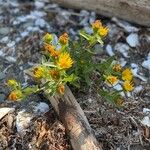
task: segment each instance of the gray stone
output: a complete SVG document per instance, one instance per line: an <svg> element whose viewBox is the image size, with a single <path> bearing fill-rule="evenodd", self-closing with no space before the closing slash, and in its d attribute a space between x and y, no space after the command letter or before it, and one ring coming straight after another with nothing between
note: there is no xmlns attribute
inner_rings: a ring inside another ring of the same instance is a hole
<svg viewBox="0 0 150 150"><path fill-rule="evenodd" d="M2 72L0 72L0 80L4 79L6 76L6 74Z"/></svg>
<svg viewBox="0 0 150 150"><path fill-rule="evenodd" d="M2 35L6 35L10 32L10 28L6 27L1 27L0 30L0 34Z"/></svg>
<svg viewBox="0 0 150 150"><path fill-rule="evenodd" d="M0 94L0 102L3 102L5 100L6 96L4 94Z"/></svg>

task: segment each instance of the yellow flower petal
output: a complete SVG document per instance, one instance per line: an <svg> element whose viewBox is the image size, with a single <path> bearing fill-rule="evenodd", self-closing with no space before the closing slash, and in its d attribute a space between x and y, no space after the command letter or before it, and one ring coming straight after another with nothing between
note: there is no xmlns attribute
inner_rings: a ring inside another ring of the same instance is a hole
<svg viewBox="0 0 150 150"><path fill-rule="evenodd" d="M7 81L7 85L11 87L18 86L18 84L16 80L12 79L11 79Z"/></svg>
<svg viewBox="0 0 150 150"><path fill-rule="evenodd" d="M52 57L58 57L58 55L59 55L61 51L59 50L55 50L55 47L50 44L45 43L44 46L45 50L47 50L49 52Z"/></svg>
<svg viewBox="0 0 150 150"><path fill-rule="evenodd" d="M116 76L109 75L106 79L106 81L112 85L113 85L118 82L118 80Z"/></svg>
<svg viewBox="0 0 150 150"><path fill-rule="evenodd" d="M125 90L130 92L131 91L134 89L133 83L129 81L125 81L123 84L123 86Z"/></svg>
<svg viewBox="0 0 150 150"><path fill-rule="evenodd" d="M122 68L120 64L115 64L113 68L113 70L117 72L121 71Z"/></svg>
<svg viewBox="0 0 150 150"><path fill-rule="evenodd" d="M72 67L73 61L70 56L70 54L66 52L62 53L61 53L58 58L57 64L60 68L64 69L68 69L68 68Z"/></svg>
<svg viewBox="0 0 150 150"><path fill-rule="evenodd" d="M102 24L100 20L96 20L93 24L92 22L92 27L95 32L102 26Z"/></svg>
<svg viewBox="0 0 150 150"><path fill-rule="evenodd" d="M125 69L122 73L122 80L127 81L131 81L133 78L133 74L131 70L127 68L128 69Z"/></svg>
<svg viewBox="0 0 150 150"><path fill-rule="evenodd" d="M105 27L101 26L98 30L98 32L99 36L104 37L108 34L108 30L109 31L107 27Z"/></svg>
<svg viewBox="0 0 150 150"><path fill-rule="evenodd" d="M68 43L69 38L67 33L63 33L65 34L62 34L59 38L60 43L63 45L69 44Z"/></svg>
<svg viewBox="0 0 150 150"><path fill-rule="evenodd" d="M9 94L8 99L14 101L18 100L18 99L22 98L22 92L19 90L15 90L17 91L13 91Z"/></svg>
<svg viewBox="0 0 150 150"><path fill-rule="evenodd" d="M35 69L34 67L33 73L35 78L42 78L44 74L44 69L41 67L36 67Z"/></svg>

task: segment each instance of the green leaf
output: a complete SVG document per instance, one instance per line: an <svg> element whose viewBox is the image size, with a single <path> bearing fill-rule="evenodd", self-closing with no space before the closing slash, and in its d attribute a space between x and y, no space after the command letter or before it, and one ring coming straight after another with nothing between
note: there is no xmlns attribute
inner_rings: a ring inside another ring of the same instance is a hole
<svg viewBox="0 0 150 150"><path fill-rule="evenodd" d="M58 66L54 65L54 62L43 62L42 65L49 67L56 67Z"/></svg>
<svg viewBox="0 0 150 150"><path fill-rule="evenodd" d="M102 37L97 36L97 42L101 45L102 45L103 47L104 43L101 38Z"/></svg>
<svg viewBox="0 0 150 150"><path fill-rule="evenodd" d="M115 91L111 92L102 90L99 90L99 94L105 99L114 105L119 98L121 97L119 93L121 92Z"/></svg>
<svg viewBox="0 0 150 150"><path fill-rule="evenodd" d="M66 82L73 82L77 80L78 80L78 78L75 74L71 74L71 75L64 78L63 81Z"/></svg>
<svg viewBox="0 0 150 150"><path fill-rule="evenodd" d="M39 87L38 89L38 86L33 86L35 87L28 87L22 90L22 91L25 95L29 95L38 91Z"/></svg>
<svg viewBox="0 0 150 150"><path fill-rule="evenodd" d="M91 37L91 36L86 33L85 31L81 30L79 33L79 35L85 38L85 39L89 41Z"/></svg>

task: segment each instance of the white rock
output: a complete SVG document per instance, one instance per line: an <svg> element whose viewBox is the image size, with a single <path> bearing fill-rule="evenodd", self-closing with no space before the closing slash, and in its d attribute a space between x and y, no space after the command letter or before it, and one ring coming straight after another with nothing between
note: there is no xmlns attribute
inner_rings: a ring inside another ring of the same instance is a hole
<svg viewBox="0 0 150 150"><path fill-rule="evenodd" d="M44 103L45 102L41 102L36 106L35 107L34 112L43 113L45 113L49 111L49 107L48 104Z"/></svg>
<svg viewBox="0 0 150 150"><path fill-rule="evenodd" d="M28 127L31 120L33 116L30 114L26 112L24 111L26 110L21 110L23 111L20 111L16 117L16 124L17 132L20 133L24 133L26 128Z"/></svg>
<svg viewBox="0 0 150 150"><path fill-rule="evenodd" d="M119 63L123 68L125 66L127 62L127 60L126 62L124 58L120 58Z"/></svg>
<svg viewBox="0 0 150 150"><path fill-rule="evenodd" d="M150 59L143 61L142 66L148 69L149 71L150 69Z"/></svg>
<svg viewBox="0 0 150 150"><path fill-rule="evenodd" d="M122 87L119 83L114 86L113 87L115 90L120 91L124 89ZM121 96L125 97L123 96L125 96L124 92L120 92Z"/></svg>
<svg viewBox="0 0 150 150"><path fill-rule="evenodd" d="M31 11L30 15L29 15L26 17L30 19L31 18L35 19L40 18L45 16L47 14L43 11L38 11L34 10L36 11Z"/></svg>
<svg viewBox="0 0 150 150"><path fill-rule="evenodd" d="M143 108L143 113L147 113L145 114L150 113L150 109L148 108Z"/></svg>
<svg viewBox="0 0 150 150"><path fill-rule="evenodd" d="M21 22L23 23L23 22L26 22L28 18L26 16L19 16L19 17L17 17L17 21L13 23L20 23ZM18 21L18 22L17 22Z"/></svg>
<svg viewBox="0 0 150 150"><path fill-rule="evenodd" d="M7 56L5 59L10 62L15 63L16 62L16 58L11 56Z"/></svg>
<svg viewBox="0 0 150 150"><path fill-rule="evenodd" d="M139 29L133 26L127 22L125 21L119 20L118 18L114 17L113 16L112 21L113 21L119 26L125 29L125 31L130 32L128 33L133 32L138 32L139 30Z"/></svg>
<svg viewBox="0 0 150 150"><path fill-rule="evenodd" d="M14 46L15 46L15 41L12 41L6 45L10 48Z"/></svg>
<svg viewBox="0 0 150 150"><path fill-rule="evenodd" d="M16 38L16 43L20 42L21 40L21 38L19 37Z"/></svg>
<svg viewBox="0 0 150 150"><path fill-rule="evenodd" d="M33 27L32 31L35 32L35 31L39 31L40 33L41 29L40 31L39 27Z"/></svg>
<svg viewBox="0 0 150 150"><path fill-rule="evenodd" d="M7 43L9 39L9 38L10 37L6 36L2 38L0 42L5 43Z"/></svg>
<svg viewBox="0 0 150 150"><path fill-rule="evenodd" d="M149 116L145 116L142 120L141 123L145 126L146 126L150 127L150 120Z"/></svg>
<svg viewBox="0 0 150 150"><path fill-rule="evenodd" d="M34 4L37 9L40 9L44 7L46 5L41 1L35 1L35 3Z"/></svg>
<svg viewBox="0 0 150 150"><path fill-rule="evenodd" d="M92 28L91 28L87 26L85 26L84 29L86 33L90 34L94 33L93 32Z"/></svg>
<svg viewBox="0 0 150 150"><path fill-rule="evenodd" d="M21 32L21 37L23 38L28 36L29 34L29 32L27 31L23 31L25 32Z"/></svg>
<svg viewBox="0 0 150 150"><path fill-rule="evenodd" d="M139 68L133 68L135 69L131 69L133 74L133 76L134 76L140 79L145 82L148 81L146 80L148 79L143 76L137 73L139 72L138 69Z"/></svg>
<svg viewBox="0 0 150 150"><path fill-rule="evenodd" d="M121 52L123 56L127 58L129 57L128 54L128 52L130 48L127 44L121 43L117 43L114 48L115 50L120 52L120 54Z"/></svg>
<svg viewBox="0 0 150 150"><path fill-rule="evenodd" d="M11 113L15 111L15 109L13 108L3 107L5 108L0 108L0 119L1 119L6 115L9 113Z"/></svg>
<svg viewBox="0 0 150 150"><path fill-rule="evenodd" d="M115 55L113 51L112 47L109 43L106 47L106 51L109 56L114 56Z"/></svg>
<svg viewBox="0 0 150 150"><path fill-rule="evenodd" d="M46 23L44 19L40 18L35 21L35 25L41 27L41 28L45 27Z"/></svg>
<svg viewBox="0 0 150 150"><path fill-rule="evenodd" d="M131 63L131 67L134 68L138 68L138 65L134 63Z"/></svg>
<svg viewBox="0 0 150 150"><path fill-rule="evenodd" d="M127 43L132 47L135 47L139 45L139 39L138 34L135 33L131 33L126 39Z"/></svg>
<svg viewBox="0 0 150 150"><path fill-rule="evenodd" d="M138 93L143 89L142 85L138 85L140 86L136 86L134 89L134 92L137 93Z"/></svg>
<svg viewBox="0 0 150 150"><path fill-rule="evenodd" d="M88 102L91 103L92 103L93 100L90 98L88 98Z"/></svg>
<svg viewBox="0 0 150 150"><path fill-rule="evenodd" d="M3 49L0 49L0 56L3 57L5 56L5 52L4 54Z"/></svg>

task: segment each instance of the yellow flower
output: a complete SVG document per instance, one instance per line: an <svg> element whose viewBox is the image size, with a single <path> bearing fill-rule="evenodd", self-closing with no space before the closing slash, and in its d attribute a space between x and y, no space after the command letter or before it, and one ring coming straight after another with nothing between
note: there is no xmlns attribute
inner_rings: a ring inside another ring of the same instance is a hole
<svg viewBox="0 0 150 150"><path fill-rule="evenodd" d="M66 52L62 53L61 53L58 58L57 64L60 68L64 69L68 69L68 68L72 67L73 61L70 56L70 54Z"/></svg>
<svg viewBox="0 0 150 150"><path fill-rule="evenodd" d="M56 80L60 78L60 75L58 70L54 69L51 69L53 70L49 70L51 71L49 72L52 78L52 79Z"/></svg>
<svg viewBox="0 0 150 150"><path fill-rule="evenodd" d="M68 43L69 38L67 33L62 34L59 38L59 42L63 45L69 44Z"/></svg>
<svg viewBox="0 0 150 150"><path fill-rule="evenodd" d="M58 86L57 90L60 94L64 94L65 90L65 86L62 84Z"/></svg>
<svg viewBox="0 0 150 150"><path fill-rule="evenodd" d="M44 46L45 50L47 50L50 54L52 57L58 57L59 53L60 55L60 49L59 51L54 49L56 48L50 44L45 43Z"/></svg>
<svg viewBox="0 0 150 150"><path fill-rule="evenodd" d="M133 77L133 74L131 70L127 68L128 69L125 69L122 73L122 80L127 81L131 81Z"/></svg>
<svg viewBox="0 0 150 150"><path fill-rule="evenodd" d="M16 80L12 79L11 79L7 81L7 85L11 87L15 87L19 85L18 84Z"/></svg>
<svg viewBox="0 0 150 150"><path fill-rule="evenodd" d="M100 20L96 20L93 24L92 22L92 27L95 32L102 26L102 24Z"/></svg>
<svg viewBox="0 0 150 150"><path fill-rule="evenodd" d="M129 81L125 81L123 84L124 89L127 91L132 91L134 88L133 83Z"/></svg>
<svg viewBox="0 0 150 150"><path fill-rule="evenodd" d="M113 70L118 72L121 71L122 68L120 64L115 64L113 68Z"/></svg>
<svg viewBox="0 0 150 150"><path fill-rule="evenodd" d="M19 99L23 97L21 96L23 96L21 91L19 90L15 90L17 91L13 91L9 94L8 99L14 101L18 100Z"/></svg>
<svg viewBox="0 0 150 150"><path fill-rule="evenodd" d="M51 34L47 33L46 33L43 38L44 42L48 42L47 43L51 42L53 38Z"/></svg>
<svg viewBox="0 0 150 150"><path fill-rule="evenodd" d="M44 74L44 69L41 67L36 67L35 69L34 67L33 73L35 78L42 78Z"/></svg>
<svg viewBox="0 0 150 150"><path fill-rule="evenodd" d="M101 26L98 30L98 32L99 36L104 37L108 34L108 30L109 31L107 27L105 27Z"/></svg>
<svg viewBox="0 0 150 150"><path fill-rule="evenodd" d="M115 85L113 84L117 83L118 80L116 76L110 75L106 78L106 81L112 85Z"/></svg>

